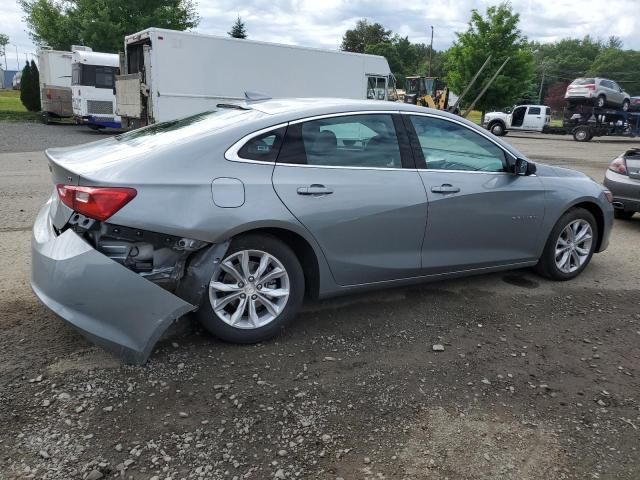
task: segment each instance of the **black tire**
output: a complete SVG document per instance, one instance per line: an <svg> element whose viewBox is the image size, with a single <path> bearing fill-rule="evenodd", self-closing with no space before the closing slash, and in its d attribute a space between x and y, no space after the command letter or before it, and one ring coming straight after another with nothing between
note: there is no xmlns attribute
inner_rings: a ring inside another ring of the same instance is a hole
<svg viewBox="0 0 640 480"><path fill-rule="evenodd" d="M622 106L622 110L625 112L629 111L630 105L630 101L628 100L624 100Z"/></svg>
<svg viewBox="0 0 640 480"><path fill-rule="evenodd" d="M604 95L599 95L597 98L595 103L596 107L600 108L604 108L605 107L607 103L606 98Z"/></svg>
<svg viewBox="0 0 640 480"><path fill-rule="evenodd" d="M581 208L574 208L564 213L557 222L550 234L538 263L534 268L535 272L544 277L557 281L564 281L572 279L579 275L587 266L590 262L596 247L599 234L597 223L594 217L588 210ZM561 271L556 264L555 257L555 252L556 244L561 233L568 224L577 219L581 219L586 221L590 224L593 234L590 250L585 262L575 271L569 273Z"/></svg>
<svg viewBox="0 0 640 480"><path fill-rule="evenodd" d="M574 129L573 133L573 137L575 141L582 142L586 142L590 141L593 137L591 130L588 126L579 126Z"/></svg>
<svg viewBox="0 0 640 480"><path fill-rule="evenodd" d="M496 136L503 136L506 134L506 130L504 124L501 122L495 122L489 125L489 129L492 134Z"/></svg>
<svg viewBox="0 0 640 480"><path fill-rule="evenodd" d="M233 240L229 249L225 255L225 260L238 251L249 250L259 250L267 253L276 258L282 265L286 271L289 278L289 297L285 306L278 316L269 323L261 327L246 329L237 328L226 323L216 315L212 307L208 292L204 296L197 314L198 319L209 332L220 339L230 342L244 344L256 343L276 336L286 324L294 318L303 301L305 289L305 276L299 260L290 247L271 235L248 234Z"/></svg>
<svg viewBox="0 0 640 480"><path fill-rule="evenodd" d="M624 220L628 220L632 218L635 212L634 211L630 211L619 209L614 209L614 217L617 219Z"/></svg>
<svg viewBox="0 0 640 480"><path fill-rule="evenodd" d="M41 116L40 118L42 123L46 125L49 125L51 122L51 118L48 112L41 112Z"/></svg>

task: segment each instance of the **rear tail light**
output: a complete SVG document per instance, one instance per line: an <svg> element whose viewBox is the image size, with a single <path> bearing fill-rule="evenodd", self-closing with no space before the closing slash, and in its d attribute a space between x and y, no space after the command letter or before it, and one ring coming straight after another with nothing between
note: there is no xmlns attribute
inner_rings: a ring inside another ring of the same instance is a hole
<svg viewBox="0 0 640 480"><path fill-rule="evenodd" d="M59 184L57 187L58 194L62 203L77 212L89 218L101 221L104 221L113 215L123 207L136 196L137 191L131 188L111 187L94 187L74 186Z"/></svg>
<svg viewBox="0 0 640 480"><path fill-rule="evenodd" d="M606 189L603 192L609 203L613 203L613 196L612 192Z"/></svg>
<svg viewBox="0 0 640 480"><path fill-rule="evenodd" d="M594 84L587 84L589 85L584 85L584 89L585 88L589 90L595 91L596 89L596 85Z"/></svg>
<svg viewBox="0 0 640 480"><path fill-rule="evenodd" d="M621 157L617 157L619 158L614 159L609 166L608 169L616 173L624 175L628 175L628 173L625 160Z"/></svg>

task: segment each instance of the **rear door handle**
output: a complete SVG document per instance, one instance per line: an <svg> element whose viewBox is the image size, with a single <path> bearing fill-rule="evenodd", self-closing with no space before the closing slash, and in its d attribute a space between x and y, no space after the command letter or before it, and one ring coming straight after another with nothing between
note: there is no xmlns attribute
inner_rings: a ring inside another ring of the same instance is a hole
<svg viewBox="0 0 640 480"><path fill-rule="evenodd" d="M450 193L456 193L460 192L460 188L458 187L453 186L450 184L442 184L444 185L432 187L431 190L434 193L441 193L445 194Z"/></svg>
<svg viewBox="0 0 640 480"><path fill-rule="evenodd" d="M334 193L332 189L320 184L313 184L307 187L299 187L296 192L300 195L315 196L320 196Z"/></svg>

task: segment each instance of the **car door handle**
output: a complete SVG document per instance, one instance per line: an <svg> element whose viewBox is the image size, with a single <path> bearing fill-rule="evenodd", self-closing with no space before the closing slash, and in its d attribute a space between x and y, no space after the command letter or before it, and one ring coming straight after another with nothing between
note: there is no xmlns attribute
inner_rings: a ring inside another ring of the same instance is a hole
<svg viewBox="0 0 640 480"><path fill-rule="evenodd" d="M434 193L457 193L461 190L459 189L461 188L453 186L450 184L442 184L444 185L432 187L431 190Z"/></svg>
<svg viewBox="0 0 640 480"><path fill-rule="evenodd" d="M307 187L299 187L296 192L300 195L315 196L320 196L334 193L332 189L320 184L313 184Z"/></svg>

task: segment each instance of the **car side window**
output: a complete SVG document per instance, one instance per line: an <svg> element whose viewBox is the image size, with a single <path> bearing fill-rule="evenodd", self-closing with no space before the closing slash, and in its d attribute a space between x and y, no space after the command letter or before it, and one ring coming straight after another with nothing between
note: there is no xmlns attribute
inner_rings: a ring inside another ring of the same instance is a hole
<svg viewBox="0 0 640 480"><path fill-rule="evenodd" d="M259 135L247 141L238 152L238 157L244 159L268 162L275 162L286 128L280 128Z"/></svg>
<svg viewBox="0 0 640 480"><path fill-rule="evenodd" d="M528 114L531 115L540 115L541 113L541 108L539 107L530 107L528 111Z"/></svg>
<svg viewBox="0 0 640 480"><path fill-rule="evenodd" d="M495 144L471 129L451 121L432 117L420 116L410 116L411 122L416 133L420 146L420 152L424 157L427 169L493 172L507 172L507 164L505 152Z"/></svg>
<svg viewBox="0 0 640 480"><path fill-rule="evenodd" d="M388 114L364 114L360 115L339 116L313 120L290 126L281 154L278 158L278 163L293 163L320 166L358 167L367 168L402 168L400 149L392 116Z"/></svg>

